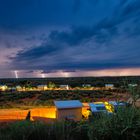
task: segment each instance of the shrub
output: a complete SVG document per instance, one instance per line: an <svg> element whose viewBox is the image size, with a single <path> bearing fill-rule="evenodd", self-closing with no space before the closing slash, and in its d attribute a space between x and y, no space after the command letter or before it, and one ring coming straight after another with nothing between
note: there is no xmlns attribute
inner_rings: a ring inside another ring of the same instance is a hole
<svg viewBox="0 0 140 140"><path fill-rule="evenodd" d="M140 111L139 109L131 108L119 108L116 114L110 115L112 116L105 114L101 114L103 115L99 118L94 118L94 121L90 124L89 125L89 129L88 133L89 137L90 140L92 139L92 140L96 139L96 140L100 139L98 140L132 140L139 139L140 137Z"/></svg>

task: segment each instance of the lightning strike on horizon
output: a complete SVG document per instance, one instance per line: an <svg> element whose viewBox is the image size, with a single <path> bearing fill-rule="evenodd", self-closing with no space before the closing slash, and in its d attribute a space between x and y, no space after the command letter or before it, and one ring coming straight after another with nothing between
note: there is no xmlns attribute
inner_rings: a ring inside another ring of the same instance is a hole
<svg viewBox="0 0 140 140"><path fill-rule="evenodd" d="M18 71L14 71L15 77L16 79L20 78L18 76Z"/></svg>

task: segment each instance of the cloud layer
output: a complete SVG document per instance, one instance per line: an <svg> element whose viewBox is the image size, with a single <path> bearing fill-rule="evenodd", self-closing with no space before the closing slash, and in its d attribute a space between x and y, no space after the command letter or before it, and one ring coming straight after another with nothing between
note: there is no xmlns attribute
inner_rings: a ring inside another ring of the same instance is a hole
<svg viewBox="0 0 140 140"><path fill-rule="evenodd" d="M67 1L63 0L59 1L55 0L33 0L21 2L16 0L12 3L8 0L2 0L0 8L0 26L1 30L0 35L0 66L1 74L3 70L15 70L24 71L23 78L26 72L39 70L53 74L59 72L59 74L72 71L72 75L91 75L97 76L104 75L101 71L108 70L121 70L125 73L123 70L131 71L128 75L140 67L140 59L139 55L140 51L140 10L140 0L120 0L116 1L112 0L105 1L99 0L69 0ZM9 11L6 11L5 8L9 8ZM99 75L96 71L100 71ZM111 73L107 74L111 76Z"/></svg>

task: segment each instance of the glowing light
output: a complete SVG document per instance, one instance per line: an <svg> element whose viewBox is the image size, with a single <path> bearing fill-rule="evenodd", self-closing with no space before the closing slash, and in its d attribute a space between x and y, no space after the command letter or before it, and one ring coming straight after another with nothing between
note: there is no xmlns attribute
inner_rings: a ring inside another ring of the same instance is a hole
<svg viewBox="0 0 140 140"><path fill-rule="evenodd" d="M65 72L61 70L59 71L57 71L57 73L59 76L60 77L70 77L70 74L67 72Z"/></svg>
<svg viewBox="0 0 140 140"><path fill-rule="evenodd" d="M44 78L45 78L45 74L41 74L41 77Z"/></svg>
<svg viewBox="0 0 140 140"><path fill-rule="evenodd" d="M18 71L14 71L15 75L15 78L18 79L19 78L18 75Z"/></svg>
<svg viewBox="0 0 140 140"><path fill-rule="evenodd" d="M2 85L1 87L0 85L0 90L5 91L8 87L6 85Z"/></svg>
<svg viewBox="0 0 140 140"><path fill-rule="evenodd" d="M68 72L64 72L63 75L64 73L64 77L69 77L70 76Z"/></svg>

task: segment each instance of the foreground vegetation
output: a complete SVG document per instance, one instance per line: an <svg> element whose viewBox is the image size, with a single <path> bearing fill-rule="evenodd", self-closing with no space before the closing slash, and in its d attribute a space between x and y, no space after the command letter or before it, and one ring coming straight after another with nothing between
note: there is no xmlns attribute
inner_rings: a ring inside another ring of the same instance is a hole
<svg viewBox="0 0 140 140"><path fill-rule="evenodd" d="M0 96L0 108L16 108L20 107L21 108L25 106L52 106L54 100L79 100L82 102L92 102L96 101L101 100L103 101L105 98L108 99L112 99L121 98L121 99L126 95L124 90L113 89L115 90L108 90L104 91L100 90L96 91L88 90L62 90L54 91L56 90L41 91L33 92L35 91L25 92L12 92L1 93Z"/></svg>
<svg viewBox="0 0 140 140"><path fill-rule="evenodd" d="M56 122L53 124L46 124L42 122L35 122L25 121L13 123L7 125L0 128L0 140L136 140L140 139L140 109L129 107L125 107L127 108L120 108L117 112L116 114L110 116L103 114L102 115L97 117L91 116L89 120L88 121L74 122L64 121L66 122Z"/></svg>

